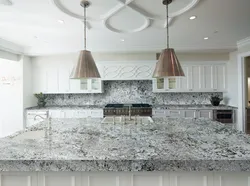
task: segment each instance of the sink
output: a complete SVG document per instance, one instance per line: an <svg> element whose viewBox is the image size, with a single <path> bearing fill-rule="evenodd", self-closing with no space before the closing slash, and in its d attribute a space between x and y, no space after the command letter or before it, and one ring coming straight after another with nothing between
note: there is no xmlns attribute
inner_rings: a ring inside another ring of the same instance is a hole
<svg viewBox="0 0 250 186"><path fill-rule="evenodd" d="M35 139L40 139L45 137L45 131L43 130L39 130L35 131L27 131L18 135L12 138L16 140L32 139L34 140Z"/></svg>
<svg viewBox="0 0 250 186"><path fill-rule="evenodd" d="M136 117L132 116L130 120L128 116L123 117L125 116L108 116L103 119L101 123L106 124L115 124L113 123L118 124L139 124L143 123L144 124L153 123L153 119L151 117L143 116ZM125 123L124 121L125 119Z"/></svg>

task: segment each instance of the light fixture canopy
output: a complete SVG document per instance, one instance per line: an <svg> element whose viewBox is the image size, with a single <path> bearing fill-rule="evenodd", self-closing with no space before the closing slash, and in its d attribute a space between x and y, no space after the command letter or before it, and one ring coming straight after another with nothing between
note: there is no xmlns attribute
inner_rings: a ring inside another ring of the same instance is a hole
<svg viewBox="0 0 250 186"><path fill-rule="evenodd" d="M90 6L90 2L86 0L82 0L80 4L83 8L84 6L84 50L81 50L80 53L77 64L75 66L70 76L71 79L79 79L96 78L100 78L100 74L94 60L90 51L86 50L86 8Z"/></svg>
<svg viewBox="0 0 250 186"><path fill-rule="evenodd" d="M175 53L174 49L169 47L169 25L168 21L169 19L168 10L168 6L171 2L172 4L172 0L163 0L163 4L166 5L167 19L167 48L163 50L162 51L160 55L159 59L157 63L153 74L153 78L175 77L184 76L186 76L185 75L180 64L178 59Z"/></svg>

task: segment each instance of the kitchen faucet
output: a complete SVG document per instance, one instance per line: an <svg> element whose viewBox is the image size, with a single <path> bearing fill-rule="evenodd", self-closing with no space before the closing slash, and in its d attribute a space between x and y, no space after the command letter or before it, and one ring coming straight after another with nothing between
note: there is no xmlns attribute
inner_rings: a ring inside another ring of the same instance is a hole
<svg viewBox="0 0 250 186"><path fill-rule="evenodd" d="M129 121L131 121L131 106L129 106Z"/></svg>

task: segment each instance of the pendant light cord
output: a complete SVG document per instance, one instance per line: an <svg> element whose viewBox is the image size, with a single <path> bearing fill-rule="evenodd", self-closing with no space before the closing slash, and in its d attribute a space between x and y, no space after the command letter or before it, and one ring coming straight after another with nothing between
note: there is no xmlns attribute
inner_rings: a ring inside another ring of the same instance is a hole
<svg viewBox="0 0 250 186"><path fill-rule="evenodd" d="M168 2L166 6L167 20L167 49L169 49L169 15Z"/></svg>
<svg viewBox="0 0 250 186"><path fill-rule="evenodd" d="M86 36L86 6L84 6L84 50L86 50L87 41Z"/></svg>

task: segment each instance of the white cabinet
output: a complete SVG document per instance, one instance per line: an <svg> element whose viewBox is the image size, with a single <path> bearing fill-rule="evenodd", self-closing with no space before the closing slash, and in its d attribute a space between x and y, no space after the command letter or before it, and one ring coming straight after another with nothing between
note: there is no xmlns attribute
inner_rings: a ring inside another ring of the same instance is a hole
<svg viewBox="0 0 250 186"><path fill-rule="evenodd" d="M250 174L247 172L231 172L226 172L140 172L106 172L108 173L102 172L0 172L0 185L3 186L249 186L250 182Z"/></svg>
<svg viewBox="0 0 250 186"><path fill-rule="evenodd" d="M226 91L227 87L226 86L226 66L224 65L214 65L213 71L214 69L213 77L214 75L214 79L213 83L214 85L213 87L215 91L223 92Z"/></svg>
<svg viewBox="0 0 250 186"><path fill-rule="evenodd" d="M40 68L34 68L33 71L33 92L35 93L39 93L41 92L46 93L48 89L47 88L47 74L46 69Z"/></svg>
<svg viewBox="0 0 250 186"><path fill-rule="evenodd" d="M153 92L225 92L227 91L226 82L226 64L224 63L218 63L220 64L214 63L206 64L202 63L198 63L196 64L186 64L182 65L183 70L185 74L185 77L175 77L153 79Z"/></svg>
<svg viewBox="0 0 250 186"><path fill-rule="evenodd" d="M68 68L59 68L58 71L58 92L63 93L69 93L70 91L70 82L69 75L70 77L70 72Z"/></svg>
<svg viewBox="0 0 250 186"><path fill-rule="evenodd" d="M50 117L53 118L88 118L86 117L95 118L103 118L103 109L82 109L80 110L69 109L65 110L50 110L49 113Z"/></svg>
<svg viewBox="0 0 250 186"><path fill-rule="evenodd" d="M204 118L213 119L213 110L208 110L202 109L198 110L192 109L175 110L161 109L153 109L152 114L152 116L156 118L158 117L162 117L179 118L183 118L181 117L188 118Z"/></svg>
<svg viewBox="0 0 250 186"><path fill-rule="evenodd" d="M169 117L174 118L178 118L182 117L182 115L183 111L181 110L167 110L166 112L166 116Z"/></svg>
<svg viewBox="0 0 250 186"><path fill-rule="evenodd" d="M168 110L162 109L153 109L152 112L152 116L155 117L166 117L167 113L166 115L167 111Z"/></svg>
<svg viewBox="0 0 250 186"><path fill-rule="evenodd" d="M213 110L197 110L197 118L204 118L213 119Z"/></svg>
<svg viewBox="0 0 250 186"><path fill-rule="evenodd" d="M195 110L184 110L183 113L183 117L190 118L197 118L197 111Z"/></svg>
<svg viewBox="0 0 250 186"><path fill-rule="evenodd" d="M71 71L69 67L52 67L48 69L36 67L34 70L33 74L34 78L33 85L33 91L34 93L38 93L42 92L46 94L56 94L77 93L102 93L103 91L103 83L101 79L85 79L81 80L75 79L70 79L70 71Z"/></svg>

